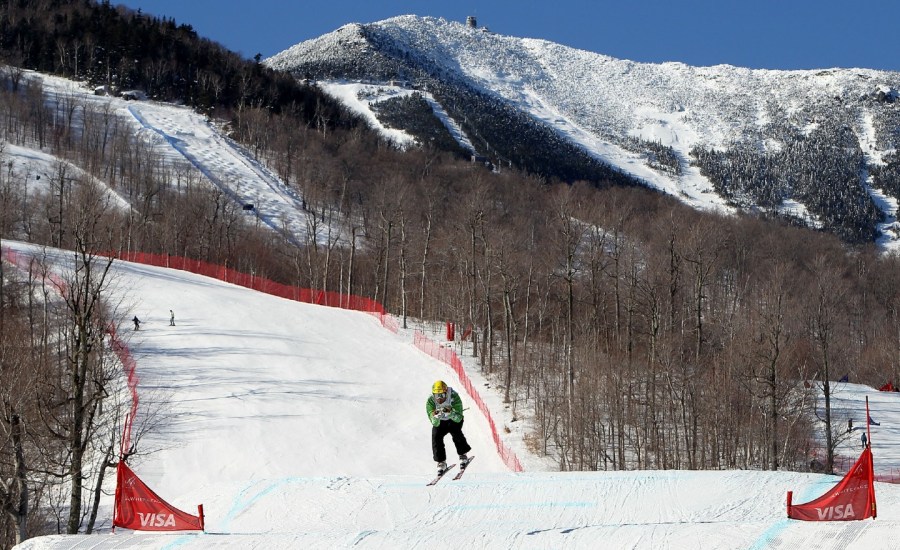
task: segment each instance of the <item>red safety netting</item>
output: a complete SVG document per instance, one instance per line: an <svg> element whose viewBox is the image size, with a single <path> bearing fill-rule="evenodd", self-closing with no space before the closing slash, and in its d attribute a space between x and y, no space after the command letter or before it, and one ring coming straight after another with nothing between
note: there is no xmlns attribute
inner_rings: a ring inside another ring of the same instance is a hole
<svg viewBox="0 0 900 550"><path fill-rule="evenodd" d="M121 260L149 265L177 269L215 278L227 282L276 296L301 302L366 312L375 316L384 327L395 333L399 331L399 323L385 311L382 304L368 298L334 292L308 289L274 282L265 278L197 260L168 255L133 252L123 253L106 254ZM423 351L449 365L456 373L462 385L488 421L497 450L505 464L513 471L523 471L523 467L514 453L503 443L489 410L467 375L459 358L452 350L439 346L416 330L413 343ZM127 347L118 337L114 325L108 328L112 348L123 365L132 399L131 411L126 420L121 445L121 452L124 457L130 451L131 427L137 412L138 402L136 364ZM3 249L4 256L16 257L16 251Z"/></svg>
<svg viewBox="0 0 900 550"><path fill-rule="evenodd" d="M24 253L4 247L0 251L3 259L20 269L28 272L34 277L41 277L49 281L60 295L65 295L67 289L67 285L65 281L55 273L47 271L40 267L33 254L29 253Z"/></svg>
<svg viewBox="0 0 900 550"><path fill-rule="evenodd" d="M437 344L419 331L414 332L414 345L424 352L448 365L456 374L462 386L488 421L493 439L498 453L504 462L512 471L519 472L523 471L523 467L514 452L502 442L494 421L488 408L466 373L462 363L457 354L451 349Z"/></svg>
<svg viewBox="0 0 900 550"><path fill-rule="evenodd" d="M160 498L135 475L125 463L125 459L130 451L132 426L139 404L137 388L138 381L135 362L128 348L118 336L115 325L111 322L106 329L109 339L110 347L122 364L131 398L131 406L124 422L122 439L120 445L120 460L117 467L117 482L113 525L136 530L171 531L176 530L203 530L202 504L199 508L199 516L194 516L174 508ZM39 268L32 253L16 251L3 246L2 258L18 268L37 276L46 278L61 296L66 293L67 285L57 274Z"/></svg>
<svg viewBox="0 0 900 550"><path fill-rule="evenodd" d="M131 426L138 407L136 364L127 347L118 336L115 325L111 322L106 330L109 336L110 346L122 364L125 371L127 383L132 399L132 403L123 430L123 440L120 446L126 453L130 447ZM2 251L2 258L21 269L27 271L35 275L39 274L49 280L60 295L65 294L67 285L57 274L50 272L41 272L36 269L37 265L33 254L29 252L20 252L3 246Z"/></svg>
<svg viewBox="0 0 900 550"><path fill-rule="evenodd" d="M111 323L108 328L109 339L111 348L114 352L122 365L126 376L126 381L132 400L130 410L126 417L123 431L122 440L120 444L120 456L124 456L131 452L131 437L132 425L138 409L139 399L137 390L138 380L136 366L136 362L130 353L129 349L118 336L115 325Z"/></svg>
<svg viewBox="0 0 900 550"><path fill-rule="evenodd" d="M369 298L327 291L315 290L277 283L262 277L239 272L235 270L201 261L168 255L132 252L111 255L119 259L143 264L182 270L206 276L276 296L301 302L366 312L376 316L384 327L395 333L399 331L399 326L396 320L385 311L383 305ZM497 450L506 465L515 472L524 470L517 457L502 441L487 407L467 376L459 359L451 350L444 350L451 354L445 357L435 356L437 346L422 334L417 332L414 338L416 346L450 365L458 375L462 384L488 421Z"/></svg>

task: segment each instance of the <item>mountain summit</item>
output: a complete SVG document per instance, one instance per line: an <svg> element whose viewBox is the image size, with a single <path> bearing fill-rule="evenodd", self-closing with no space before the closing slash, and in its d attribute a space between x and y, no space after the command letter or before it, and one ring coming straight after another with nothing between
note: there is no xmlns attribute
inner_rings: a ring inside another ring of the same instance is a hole
<svg viewBox="0 0 900 550"><path fill-rule="evenodd" d="M738 208L833 231L849 242L890 241L895 235L896 197L900 196L900 100L900 73L863 69L831 69L800 71L753 70L726 65L693 67L680 63L648 64L619 59L542 40L499 35L482 28L432 17L401 16L370 24L349 24L329 34L296 45L266 60L266 65L321 84L352 81L411 89L441 108L468 138L468 154L488 160L494 167L512 167L568 181L581 179L604 183L639 183L669 193L701 209Z"/></svg>

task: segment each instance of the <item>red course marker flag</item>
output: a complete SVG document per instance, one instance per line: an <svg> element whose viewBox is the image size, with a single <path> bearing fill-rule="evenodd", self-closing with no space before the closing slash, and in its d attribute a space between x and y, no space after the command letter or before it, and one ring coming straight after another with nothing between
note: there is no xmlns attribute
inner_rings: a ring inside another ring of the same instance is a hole
<svg viewBox="0 0 900 550"><path fill-rule="evenodd" d="M820 497L804 504L792 505L792 492L787 493L787 513L789 518L807 521L838 521L861 520L870 517L874 519L877 513L874 486L874 465L870 444L863 449L859 458L838 485ZM868 419L868 399L866 399L866 409ZM871 437L866 439L871 443Z"/></svg>
<svg viewBox="0 0 900 550"><path fill-rule="evenodd" d="M120 460L117 469L117 482L113 526L136 530L159 531L204 530L204 523L202 504L198 508L199 515L195 516L175 508L163 500L144 484L124 462Z"/></svg>

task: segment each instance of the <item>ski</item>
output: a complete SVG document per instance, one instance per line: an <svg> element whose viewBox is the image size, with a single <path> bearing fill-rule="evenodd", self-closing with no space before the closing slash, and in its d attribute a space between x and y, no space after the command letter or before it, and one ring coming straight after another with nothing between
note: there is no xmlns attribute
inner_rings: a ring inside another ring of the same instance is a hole
<svg viewBox="0 0 900 550"><path fill-rule="evenodd" d="M463 475L468 467L474 459L476 457L470 456L467 461L462 463L460 467L460 471L453 477L453 480L459 480Z"/></svg>
<svg viewBox="0 0 900 550"><path fill-rule="evenodd" d="M446 469L440 474L435 477L432 481L427 484L427 486L432 486L436 484L443 476L453 468L457 465L455 464L450 464L452 465L448 465Z"/></svg>

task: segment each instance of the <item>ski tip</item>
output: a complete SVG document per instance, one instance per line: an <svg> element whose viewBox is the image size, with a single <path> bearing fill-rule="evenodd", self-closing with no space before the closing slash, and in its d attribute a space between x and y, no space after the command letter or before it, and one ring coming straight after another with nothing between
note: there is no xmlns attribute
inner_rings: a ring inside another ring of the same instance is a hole
<svg viewBox="0 0 900 550"><path fill-rule="evenodd" d="M454 481L461 479L463 475L467 470L468 465L473 461L475 457L471 455L465 463L461 464L459 472L453 477Z"/></svg>

